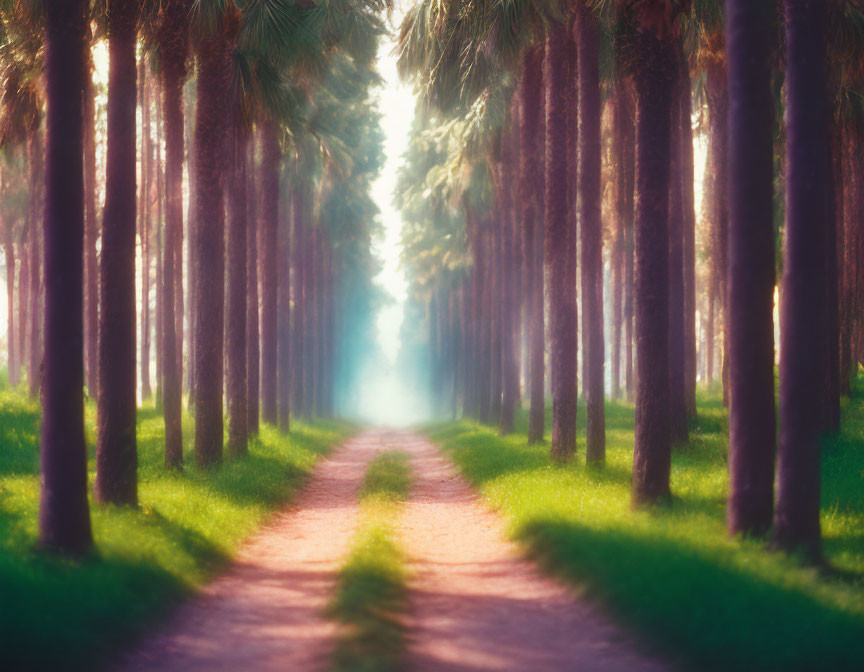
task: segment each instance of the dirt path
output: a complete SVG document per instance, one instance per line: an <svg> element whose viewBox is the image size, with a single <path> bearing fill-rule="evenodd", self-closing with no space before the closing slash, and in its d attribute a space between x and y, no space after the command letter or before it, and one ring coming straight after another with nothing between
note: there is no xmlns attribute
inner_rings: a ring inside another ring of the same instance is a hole
<svg viewBox="0 0 864 672"><path fill-rule="evenodd" d="M299 672L323 668L335 628L320 615L332 592L336 573L357 523L356 495L368 462L384 449L381 432L369 432L351 439L318 465L311 481L307 484L293 506L277 516L245 545L232 568L204 589L202 594L177 610L161 629L141 641L116 669L125 671L194 672L264 672L272 670Z"/></svg>
<svg viewBox="0 0 864 672"><path fill-rule="evenodd" d="M532 563L522 558L517 545L506 540L503 522L483 504L453 465L429 442L417 436L407 438L404 449L411 454L415 477L415 488L401 518L407 555L412 559L410 669L414 672L472 672L483 670L530 672L618 671L639 672L666 670L671 668L641 652L597 608L577 599L570 590L539 573Z"/></svg>
<svg viewBox="0 0 864 672"><path fill-rule="evenodd" d="M325 669L336 628L320 616L335 586L335 576L358 521L356 495L369 461L385 450L402 450L410 455L415 482L398 526L411 568L408 668L411 672L477 672L484 670L523 672L617 671L640 672L665 670L670 668L642 653L594 607L576 598L566 587L540 574L506 538L501 519L484 505L452 465L429 441L409 432L371 430L347 442L319 466L293 507L278 516L245 546L233 568L206 588L202 595L179 609L162 629L141 641L117 669L125 671L311 672Z"/></svg>

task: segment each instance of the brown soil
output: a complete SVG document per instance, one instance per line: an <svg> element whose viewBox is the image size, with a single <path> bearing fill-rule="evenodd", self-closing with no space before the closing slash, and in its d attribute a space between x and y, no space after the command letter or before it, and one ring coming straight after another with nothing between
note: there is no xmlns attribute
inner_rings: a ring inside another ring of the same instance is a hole
<svg viewBox="0 0 864 672"><path fill-rule="evenodd" d="M640 651L595 605L586 603L562 585L539 573L512 542L507 541L502 521L482 503L448 460L429 441L409 432L371 430L345 444L320 465L293 507L278 516L245 546L233 568L175 613L160 630L140 642L119 665L120 670L309 672L325 669L336 628L321 616L335 584L335 576L358 520L356 494L369 461L382 451L399 449L410 455L415 482L400 522L400 536L411 565L408 669L420 672L470 672L482 670L543 671L649 671L670 669L668 665Z"/></svg>

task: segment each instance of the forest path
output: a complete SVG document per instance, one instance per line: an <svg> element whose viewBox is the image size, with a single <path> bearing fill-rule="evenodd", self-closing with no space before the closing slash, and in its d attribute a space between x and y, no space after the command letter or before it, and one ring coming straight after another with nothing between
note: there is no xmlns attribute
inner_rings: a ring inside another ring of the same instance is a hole
<svg viewBox="0 0 864 672"><path fill-rule="evenodd" d="M274 517L244 545L229 570L204 588L200 594L177 609L157 631L141 639L115 669L126 671L193 672L305 672L325 668L337 626L321 615L334 589L337 573L359 521L357 494L368 463L387 448L382 431L368 431L348 440L317 465L313 474L292 504Z"/></svg>
<svg viewBox="0 0 864 672"><path fill-rule="evenodd" d="M409 436L400 448L411 455L415 481L410 499L406 504L401 518L404 548L411 562L409 648L408 669L414 672L476 672L482 670L522 672L642 672L668 670L672 667L644 653L594 605L579 598L566 587L541 573L507 537L503 520L486 506L449 460L430 442L418 436Z"/></svg>
<svg viewBox="0 0 864 672"><path fill-rule="evenodd" d="M372 429L346 442L319 465L293 505L278 515L245 545L231 568L173 614L157 631L141 640L116 669L127 671L270 671L312 672L326 669L337 627L321 615L334 589L336 575L359 519L357 493L369 462L382 452L398 450L410 455L414 483L397 525L410 570L407 667L412 672L476 672L483 670L523 672L622 671L634 672L667 670L671 667L641 652L597 607L578 598L567 587L540 573L506 537L504 523L482 501L435 445L414 433Z"/></svg>

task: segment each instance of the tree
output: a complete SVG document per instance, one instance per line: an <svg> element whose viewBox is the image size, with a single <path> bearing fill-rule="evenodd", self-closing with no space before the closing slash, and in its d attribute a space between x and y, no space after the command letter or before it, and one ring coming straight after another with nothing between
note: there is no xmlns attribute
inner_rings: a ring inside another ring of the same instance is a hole
<svg viewBox="0 0 864 672"><path fill-rule="evenodd" d="M195 266L193 270L196 306L195 331L195 453L198 464L205 467L219 463L222 458L223 432L224 261L224 225L225 137L227 133L228 109L226 95L228 84L229 47L227 39L227 16L219 9L211 9L213 16L207 15L207 9L199 7L198 19L204 24L196 46L198 87L196 111L194 153L196 181L195 186Z"/></svg>
<svg viewBox="0 0 864 672"><path fill-rule="evenodd" d="M568 77L572 77L571 64L566 59L567 25L557 23L551 25L546 37L544 67L546 113L545 164L545 254L549 270L550 323L553 417L552 437L550 451L552 458L561 461L570 458L576 451L577 386L576 379L576 341L577 333L575 261L572 242L576 234L571 231L567 208L568 167L567 162L567 101L563 95Z"/></svg>
<svg viewBox="0 0 864 672"><path fill-rule="evenodd" d="M787 122L785 251L781 311L780 406L779 440L777 458L777 495L774 519L774 543L784 549L801 548L814 557L820 553L820 475L819 444L821 413L820 399L825 362L822 329L813 326L822 324L824 294L825 234L822 224L829 192L825 169L829 141L826 93L826 5L814 0L784 0L786 51Z"/></svg>
<svg viewBox="0 0 864 672"><path fill-rule="evenodd" d="M46 49L45 68L47 115L45 238L46 297L45 306L45 352L42 397L41 457L42 475L40 490L39 541L44 548L75 553L84 553L93 545L87 497L87 480L83 398L83 242L84 210L83 175L83 96L85 73L81 57L85 32L85 3L80 0L47 0L44 4Z"/></svg>
<svg viewBox="0 0 864 672"><path fill-rule="evenodd" d="M254 136L249 141L249 155L247 167L247 203L248 207L247 220L247 314L246 318L247 340L247 426L249 434L257 434L259 430L260 410L259 402L260 396L260 355L258 269L258 224L255 151Z"/></svg>
<svg viewBox="0 0 864 672"><path fill-rule="evenodd" d="M182 341L182 328L178 331L175 324L175 274L175 265L182 254L178 249L182 244L182 176L184 152L184 119L182 103L182 87L186 75L187 39L186 17L188 13L188 3L184 0L171 0L162 6L158 33L162 70L162 100L165 129L166 164L165 171L165 244L162 275L163 291L162 343L163 365L163 410L165 421L165 466L170 469L182 466L183 458L181 381L182 371L177 355L178 347Z"/></svg>
<svg viewBox="0 0 864 672"><path fill-rule="evenodd" d="M585 351L585 384L587 408L586 459L591 464L605 461L604 371L603 280L601 202L601 100L599 76L599 25L585 2L580 2L578 7L579 77L579 111L580 117L579 146L579 194L581 201L582 287L582 304Z"/></svg>
<svg viewBox="0 0 864 672"><path fill-rule="evenodd" d="M544 347L542 237L538 248L538 229L542 231L539 224L543 190L542 163L537 154L545 137L545 128L540 116L537 101L541 99L543 88L542 68L543 64L543 52L539 47L534 47L525 53L520 82L520 171L522 211L521 216L522 222L526 295L525 310L528 327L528 341L530 368L529 388L530 399L528 440L530 444L542 441L544 433Z"/></svg>
<svg viewBox="0 0 864 672"><path fill-rule="evenodd" d="M730 105L730 160L729 276L728 297L729 336L729 452L730 490L727 508L727 520L730 534L761 535L770 529L772 515L775 434L773 302L774 298L773 163L773 135L771 73L771 52L774 27L774 5L730 0L726 4Z"/></svg>
<svg viewBox="0 0 864 672"><path fill-rule="evenodd" d="M261 203L262 207L260 220L261 264L261 403L262 417L265 422L276 424L278 420L277 399L277 341L278 261L277 256L278 244L279 188L279 175L278 170L280 153L276 131L272 124L265 122L261 131L261 147L262 155L260 172Z"/></svg>
<svg viewBox="0 0 864 672"><path fill-rule="evenodd" d="M637 119L635 251L635 297L637 386L632 491L633 505L649 504L669 495L671 456L669 425L668 334L668 224L670 135L673 83L677 69L674 49L672 17L661 8L662 2L640 2L630 0L624 4L631 14L626 36L628 56L636 92Z"/></svg>
<svg viewBox="0 0 864 672"><path fill-rule="evenodd" d="M136 65L135 54L138 14L138 4L131 0L111 0L108 5L109 56L110 62L108 93L108 143L106 165L106 199L103 219L101 269L99 361L100 378L98 404L97 473L94 489L96 497L102 503L135 505L137 500L136 379L135 248L136 218Z"/></svg>

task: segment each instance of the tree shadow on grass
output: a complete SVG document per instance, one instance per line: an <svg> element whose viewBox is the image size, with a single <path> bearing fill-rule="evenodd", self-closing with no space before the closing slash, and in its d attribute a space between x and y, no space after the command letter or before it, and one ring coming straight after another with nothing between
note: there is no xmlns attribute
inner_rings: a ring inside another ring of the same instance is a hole
<svg viewBox="0 0 864 672"><path fill-rule="evenodd" d="M772 582L730 562L724 553L714 558L709 550L699 551L688 545L663 538L614 529L594 530L575 522L558 520L534 520L517 531L517 536L549 571L589 587L589 593L609 606L618 619L644 633L668 653L679 655L689 668L704 670L752 669L757 670L860 670L864 654L864 621L790 585Z"/></svg>

